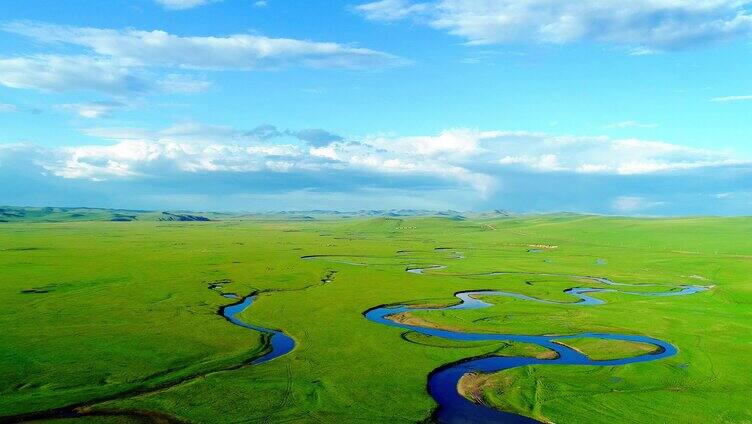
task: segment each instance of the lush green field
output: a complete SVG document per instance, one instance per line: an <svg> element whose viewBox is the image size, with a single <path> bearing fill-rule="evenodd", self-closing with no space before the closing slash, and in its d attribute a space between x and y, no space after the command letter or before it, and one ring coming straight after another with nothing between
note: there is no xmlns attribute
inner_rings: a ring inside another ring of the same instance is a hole
<svg viewBox="0 0 752 424"><path fill-rule="evenodd" d="M485 354L546 356L539 346L490 342L456 343L367 322L361 313L376 305L406 302L431 305L456 303L453 293L464 290L498 289L551 300L572 301L562 290L587 284L578 278L534 275L525 272L609 277L617 282L715 285L712 290L688 296L654 298L615 293L595 294L609 303L593 307L547 304L497 297L487 299L496 305L488 309L416 312L405 319L446 328L518 334L565 334L588 331L649 335L677 345L679 354L665 360L616 367L532 366L474 378L465 392L497 407L554 422L752 422L752 375L748 372L752 349L752 218L636 219L564 215L465 221L445 218L227 221L207 222L0 222L0 415L5 417L74 405L90 405L95 411L153 411L190 422L419 422L429 417L435 405L426 391L427 373L447 363ZM298 342L293 353L258 366L244 365L267 350L264 336L229 323L218 314L219 308L233 302L208 288L213 281L230 280L225 290L241 294L262 293L241 318L257 325L284 330ZM646 346L573 339L570 345L597 359L641 354ZM143 419L116 416L78 418L78 422L122 422ZM408 266L442 264L448 267L416 275L404 272ZM300 260L305 255L347 255L346 260ZM469 275L493 271L514 271L522 274L495 276ZM332 269L338 272L330 283L322 282Z"/></svg>

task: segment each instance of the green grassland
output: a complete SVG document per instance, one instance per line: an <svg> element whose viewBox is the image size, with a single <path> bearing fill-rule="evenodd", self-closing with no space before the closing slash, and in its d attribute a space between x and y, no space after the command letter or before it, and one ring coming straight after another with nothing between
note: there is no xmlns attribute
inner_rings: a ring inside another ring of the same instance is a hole
<svg viewBox="0 0 752 424"><path fill-rule="evenodd" d="M597 283L574 276L604 276L618 282L714 285L711 291L680 297L647 297L616 293L594 294L608 303L593 307L539 303L502 297L483 298L495 306L476 310L420 311L408 318L438 327L511 334L562 334L600 332L647 335L674 343L680 353L664 360L615 367L529 366L477 378L472 392L490 405L552 422L697 422L720 423L752 422L752 376L748 373L752 350L752 218L639 219L569 215L529 216L488 219L424 218L249 219L210 214L211 222L159 221L165 214L141 212L131 222L109 222L117 212L96 211L93 216L63 219L70 211L35 212L0 224L0 418L76 405L123 415L80 417L78 423L141 422L144 417L126 416L129 411L152 412L190 422L423 422L436 405L426 391L427 374L444 364L484 354L546 356L545 349L532 344L493 342L459 343L383 326L366 320L361 313L377 305L403 303L437 305L457 303L454 293L465 290L497 289L565 303L576 300L562 292L569 287L596 287ZM260 293L257 302L242 315L243 321L284 331L298 343L292 353L256 367L247 363L267 351L268 340L259 333L230 324L217 311L231 302L209 286L228 279L222 290L241 294ZM638 355L646 348L629 343L571 339L565 343L597 359ZM416 275L404 272L407 267L436 264L448 266ZM538 253L527 252L534 245L551 245ZM494 271L520 273L494 276L476 275ZM305 255L331 255L320 259L300 260ZM661 291L660 286L630 290Z"/></svg>

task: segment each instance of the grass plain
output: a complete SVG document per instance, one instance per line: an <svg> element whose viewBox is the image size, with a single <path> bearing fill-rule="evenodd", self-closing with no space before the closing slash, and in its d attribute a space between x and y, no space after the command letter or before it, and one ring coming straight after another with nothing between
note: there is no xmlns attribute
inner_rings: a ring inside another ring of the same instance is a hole
<svg viewBox="0 0 752 424"><path fill-rule="evenodd" d="M487 297L494 307L476 310L421 311L408 318L439 327L511 334L562 334L600 332L647 335L674 343L680 353L665 360L613 367L531 366L476 378L470 391L489 405L550 422L691 422L724 423L752 422L752 377L749 373L752 341L752 218L643 219L573 215L522 216L493 219L393 218L227 220L207 222L144 221L161 215L145 213L128 222L39 220L0 223L0 422L14 420L14 416L82 404L95 411L149 411L189 422L424 422L435 406L425 387L428 373L447 363L485 354L546 356L539 346L507 343L456 343L367 322L361 313L379 304L452 304L457 291L494 289L565 302L574 300L562 290L594 284L574 277L534 275L542 273L608 277L618 282L714 285L711 291L680 297L646 297L615 293L595 294L608 303L592 307L538 303L502 297ZM286 331L298 344L292 353L259 366L246 365L267 350L265 336L226 322L217 311L233 301L208 288L213 282L227 280L224 290L242 295L259 292L259 299L241 316L246 322ZM570 345L597 359L643 354L643 345L572 340ZM145 418L123 415L47 420L53 422L137 422ZM448 266L417 275L404 272L408 267L435 264ZM520 272L495 276L472 275L492 271ZM330 255L320 260L300 260L305 255ZM335 270L331 283L322 282Z"/></svg>

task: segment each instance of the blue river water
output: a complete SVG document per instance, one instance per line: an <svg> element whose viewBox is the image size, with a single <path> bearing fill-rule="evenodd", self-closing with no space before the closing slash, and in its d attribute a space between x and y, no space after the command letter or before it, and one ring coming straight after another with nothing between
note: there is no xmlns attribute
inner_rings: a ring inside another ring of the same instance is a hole
<svg viewBox="0 0 752 424"><path fill-rule="evenodd" d="M221 311L222 315L229 321L234 324L242 327L258 331L269 336L271 350L267 353L251 362L252 366L267 362L291 352L295 346L295 341L290 337L281 331L257 326L247 323L238 318L238 314L251 306L256 299L256 296L247 296L237 303L224 307ZM232 293L222 294L226 297L238 297Z"/></svg>

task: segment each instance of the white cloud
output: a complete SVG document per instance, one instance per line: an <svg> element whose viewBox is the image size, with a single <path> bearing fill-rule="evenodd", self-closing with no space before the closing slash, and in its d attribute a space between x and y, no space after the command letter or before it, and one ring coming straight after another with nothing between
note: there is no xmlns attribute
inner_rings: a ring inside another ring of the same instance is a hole
<svg viewBox="0 0 752 424"><path fill-rule="evenodd" d="M0 113L16 112L18 109L16 105L4 103L0 103Z"/></svg>
<svg viewBox="0 0 752 424"><path fill-rule="evenodd" d="M638 46L640 47L635 47L630 50L629 53L632 56L649 56L654 55L659 53L659 50L642 46Z"/></svg>
<svg viewBox="0 0 752 424"><path fill-rule="evenodd" d="M574 172L625 175L645 174L738 164L742 161L729 152L694 148L662 142L633 139L612 139L605 137L584 137L556 136L540 133L470 130L461 129L446 131L436 136L377 138L367 138L360 143L372 146L380 152L385 152L403 157L412 157L440 161L447 164L463 166L469 169L485 168L494 163L504 166L517 166L537 172Z"/></svg>
<svg viewBox="0 0 752 424"><path fill-rule="evenodd" d="M95 127L83 130L83 134L113 142L141 140L160 142L165 141L178 141L182 143L234 143L242 139L255 140L255 137L246 137L244 132L226 126L208 125L189 121L179 123L157 131L143 128Z"/></svg>
<svg viewBox="0 0 752 424"><path fill-rule="evenodd" d="M560 163L559 158L553 154L543 154L539 156L529 156L525 155L519 156L505 156L499 160L499 163L503 165L523 165L537 171L549 172L556 171L562 171L567 170ZM608 168L599 168L602 170L606 170ZM591 173L593 168L589 168L589 169ZM579 171L582 167L578 167Z"/></svg>
<svg viewBox="0 0 752 424"><path fill-rule="evenodd" d="M81 117L89 119L103 118L111 116L114 111L126 107L126 105L122 103L113 101L99 101L95 102L65 104L58 106L60 109L74 112Z"/></svg>
<svg viewBox="0 0 752 424"><path fill-rule="evenodd" d="M360 142L340 141L331 143L327 146L310 148L310 156L326 159L330 162L326 166L345 167L355 170L368 170L376 173L398 175L420 175L441 180L446 180L469 186L482 196L487 196L494 191L496 183L493 177L481 172L476 172L450 158L455 155L464 156L467 151L463 146L467 141L461 134L454 140L451 134L444 133L432 140L437 140L436 148L428 148L430 137L411 137L402 139L368 138Z"/></svg>
<svg viewBox="0 0 752 424"><path fill-rule="evenodd" d="M43 163L46 170L67 179L86 179L98 181L121 178L139 178L158 177L166 173L230 172L243 173L264 171L273 173L297 171L320 172L368 172L381 175L412 176L442 180L471 187L481 196L486 196L493 192L497 184L493 177L454 163L453 157L461 158L476 151L472 133L465 130L444 133L436 137L415 137L393 140L382 138L372 138L359 142L338 139L322 146L294 144L270 144L256 137L253 133L225 127L203 125L189 122L156 131L136 128L92 128L84 131L88 135L109 141L110 145L89 145L61 148L48 155L52 159ZM432 139L437 141L436 146L431 146Z"/></svg>
<svg viewBox="0 0 752 424"><path fill-rule="evenodd" d="M216 70L242 70L271 69L287 67L329 68L358 68L391 66L402 64L402 60L390 54L345 44L270 37L246 34L238 34L226 36L180 36L163 31L119 30L65 26L28 22L15 22L4 26L5 31L27 36L43 42L60 42L84 47L103 57L112 58L120 63L132 66Z"/></svg>
<svg viewBox="0 0 752 424"><path fill-rule="evenodd" d="M155 0L155 2L167 9L172 10L184 10L206 5L212 3L216 2L221 0Z"/></svg>
<svg viewBox="0 0 752 424"><path fill-rule="evenodd" d="M183 123L158 131L126 128L95 128L87 130L86 134L112 141L110 145L87 145L61 148L56 150L52 160L44 163L45 168L56 175L70 179L86 179L99 181L116 178L150 178L163 176L167 173L182 172L187 173L210 172L254 172L268 170L279 172L282 168L288 171L290 167L280 165L284 158L293 158L300 155L300 149L293 145L280 145L272 146L259 144L239 131L225 127L204 125L193 123Z"/></svg>
<svg viewBox="0 0 752 424"><path fill-rule="evenodd" d="M396 138L384 137L373 137L365 140L365 142L380 149L397 153L422 156L438 156L450 154L457 155L467 155L480 152L479 140L492 133L485 133L463 129L445 131L436 136L421 136Z"/></svg>
<svg viewBox="0 0 752 424"><path fill-rule="evenodd" d="M149 81L129 66L125 66L104 58L81 56L38 55L12 58L0 58L0 84L11 88L28 89L34 89L57 92L69 90L94 90L109 93L138 92L147 90L151 85Z"/></svg>
<svg viewBox="0 0 752 424"><path fill-rule="evenodd" d="M750 35L752 31L752 16L746 9L750 0L637 0L628 2L621 0L591 0L571 1L549 0L439 0L418 3L405 0L385 0L358 5L355 9L370 20L385 21L412 18L465 39L471 44L484 44L521 42L566 43L586 40L602 43L633 47L632 54L651 54L657 50L676 48Z"/></svg>
<svg viewBox="0 0 752 424"><path fill-rule="evenodd" d="M412 3L408 0L381 0L375 2L363 4L357 6L353 9L370 20L379 21L394 21L404 19L408 17L421 14L429 10L429 5L426 3Z"/></svg>
<svg viewBox="0 0 752 424"><path fill-rule="evenodd" d="M268 6L268 2L265 0L258 0L253 3L254 7L261 8L267 7Z"/></svg>
<svg viewBox="0 0 752 424"><path fill-rule="evenodd" d="M748 101L752 100L752 95L740 95L736 96L732 96L716 97L711 99L711 102L718 102L722 103L731 102L744 101Z"/></svg>
<svg viewBox="0 0 752 424"><path fill-rule="evenodd" d="M52 92L90 90L113 94L133 94L157 91L176 93L198 93L212 88L211 82L188 71L203 70L221 71L232 70L244 71L293 67L318 68L369 69L403 65L406 61L393 55L348 44L268 37L245 34L218 36L184 37L161 31L120 30L64 26L25 21L5 24L0 27L4 31L23 35L48 44L64 43L79 46L90 51L76 55L43 54L15 57L0 57L0 85L21 89L33 89Z"/></svg>

